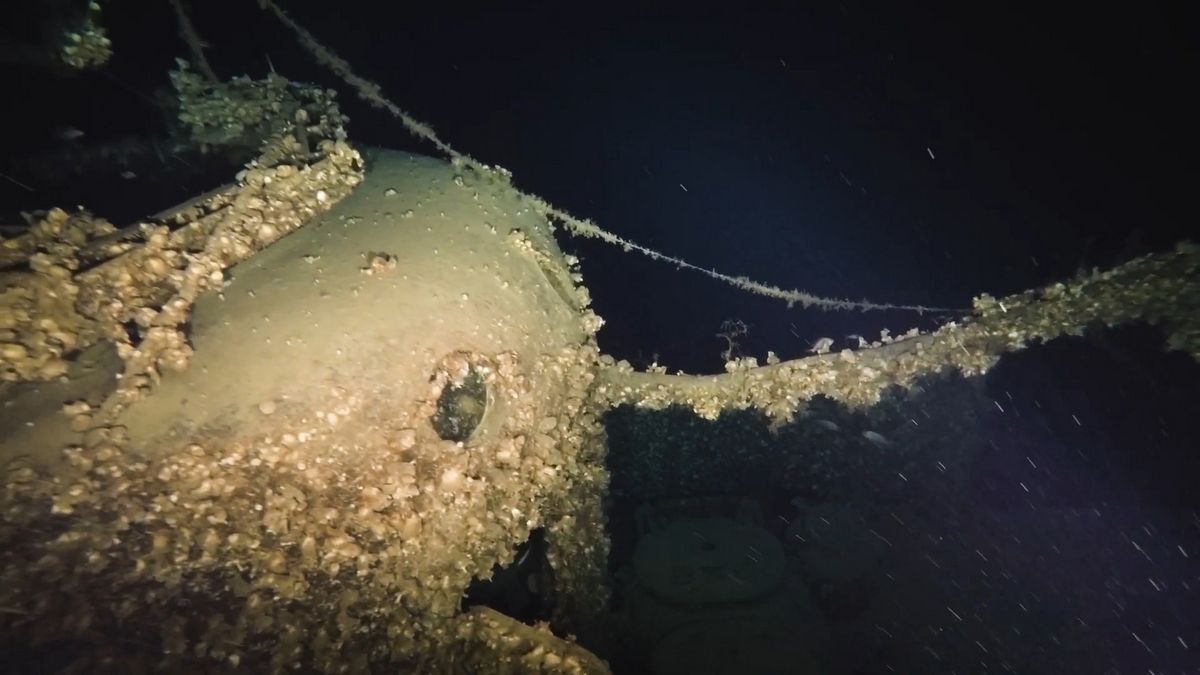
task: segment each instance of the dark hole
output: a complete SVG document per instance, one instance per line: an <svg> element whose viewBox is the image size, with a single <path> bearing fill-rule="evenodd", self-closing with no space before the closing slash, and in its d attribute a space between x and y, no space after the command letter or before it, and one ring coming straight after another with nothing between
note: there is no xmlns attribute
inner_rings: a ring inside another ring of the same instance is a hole
<svg viewBox="0 0 1200 675"><path fill-rule="evenodd" d="M466 441L481 422L487 407L487 392L485 384L477 371L472 368L462 382L448 384L443 390L438 400L437 408L430 422L441 439L452 441Z"/></svg>
<svg viewBox="0 0 1200 675"><path fill-rule="evenodd" d="M549 619L553 610L554 594L553 574L546 556L545 528L538 528L531 531L530 538L519 546L512 562L505 566L494 565L490 579L473 578L462 601L462 610L479 605L486 606L513 618L528 624Z"/></svg>
<svg viewBox="0 0 1200 675"><path fill-rule="evenodd" d="M131 320L123 323L123 327L128 338L133 347L138 347L141 342L140 331L135 321Z"/></svg>

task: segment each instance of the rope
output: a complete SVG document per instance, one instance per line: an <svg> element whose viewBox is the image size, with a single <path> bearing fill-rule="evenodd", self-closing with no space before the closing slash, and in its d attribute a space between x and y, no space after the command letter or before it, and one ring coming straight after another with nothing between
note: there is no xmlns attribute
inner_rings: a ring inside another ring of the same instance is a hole
<svg viewBox="0 0 1200 675"><path fill-rule="evenodd" d="M532 202L535 209L545 217L557 220L573 235L597 239L646 256L654 260L671 263L680 268L696 271L745 291L785 301L791 307L798 304L805 308L813 307L828 310L897 310L938 313L960 313L967 309L854 301L816 296L796 289L788 290L755 281L743 276L734 276L698 266L630 241L604 229L588 220L580 219L534 195L526 195ZM364 101L391 114L412 134L429 142L458 165L466 166L483 174L495 174L496 169L456 150L438 137L430 126L418 121L384 96L379 85L355 74L348 63L323 45L308 31L297 23L272 0L258 0L261 7L272 14L296 35L301 45L319 62L352 87Z"/></svg>

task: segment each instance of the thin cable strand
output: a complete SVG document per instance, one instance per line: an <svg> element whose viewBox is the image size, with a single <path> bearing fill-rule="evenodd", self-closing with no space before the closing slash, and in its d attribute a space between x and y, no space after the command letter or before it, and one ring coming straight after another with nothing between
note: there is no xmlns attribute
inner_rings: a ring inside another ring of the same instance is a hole
<svg viewBox="0 0 1200 675"><path fill-rule="evenodd" d="M680 268L696 271L745 291L785 301L789 307L798 304L802 307L830 310L898 310L937 313L964 313L968 309L855 301L817 296L796 289L786 290L741 276L734 276L698 266L630 241L604 229L589 220L580 219L534 195L525 195L543 216L558 221L573 235L597 239L644 255L654 260L668 262ZM348 63L322 44L308 31L297 23L272 0L259 0L260 6L271 13L297 35L299 42L319 62L352 87L363 100L390 113L412 134L429 142L457 164L465 165L482 174L497 174L497 169L456 150L438 137L431 127L415 119L383 95L381 86L355 74Z"/></svg>

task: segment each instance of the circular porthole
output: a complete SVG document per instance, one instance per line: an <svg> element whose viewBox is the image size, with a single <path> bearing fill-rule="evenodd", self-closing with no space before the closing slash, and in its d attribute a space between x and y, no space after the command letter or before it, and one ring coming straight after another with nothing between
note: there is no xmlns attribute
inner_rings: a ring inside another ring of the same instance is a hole
<svg viewBox="0 0 1200 675"><path fill-rule="evenodd" d="M486 384L477 369L473 365L459 382L450 382L445 385L438 399L436 409L429 421L441 439L457 442L466 441L480 424L487 409L488 395Z"/></svg>

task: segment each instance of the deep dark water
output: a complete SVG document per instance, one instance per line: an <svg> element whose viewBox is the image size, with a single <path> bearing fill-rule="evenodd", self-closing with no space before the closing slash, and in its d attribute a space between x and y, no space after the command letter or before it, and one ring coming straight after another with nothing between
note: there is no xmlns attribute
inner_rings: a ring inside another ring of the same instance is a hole
<svg viewBox="0 0 1200 675"><path fill-rule="evenodd" d="M1182 673L1200 668L1200 491L1193 489L1200 467L1191 426L1200 400L1200 367L1181 354L1165 353L1160 334L1148 326L1090 331L1087 337L1061 339L1006 357L984 378L939 377L926 380L913 392L894 392L875 408L853 413L828 400L814 401L805 415L773 434L757 412L736 412L709 423L681 409L649 413L624 407L609 414L612 555L617 613L636 614L639 589L631 564L640 537L679 519L732 518L780 537L787 555L787 578L804 584L808 594L781 585L771 592L808 605L820 618L794 634L827 673ZM617 672L645 672L654 662L655 641L636 639L639 623L635 618L623 626L630 635L607 654ZM881 447L861 435L868 429L884 435L889 444ZM726 612L754 615L754 600ZM704 620L706 608L693 608L692 620ZM782 664L776 672L808 672Z"/></svg>

